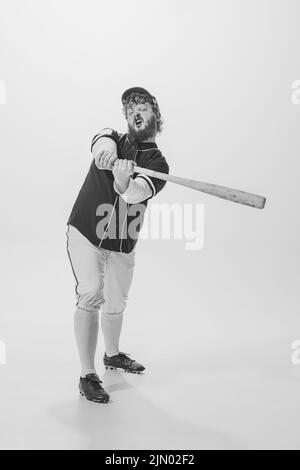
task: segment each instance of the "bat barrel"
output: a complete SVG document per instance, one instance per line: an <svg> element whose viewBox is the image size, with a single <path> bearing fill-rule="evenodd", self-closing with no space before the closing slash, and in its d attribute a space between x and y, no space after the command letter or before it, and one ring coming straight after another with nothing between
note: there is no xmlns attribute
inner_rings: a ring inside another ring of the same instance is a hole
<svg viewBox="0 0 300 470"><path fill-rule="evenodd" d="M147 175L152 177L171 182L200 191L204 193L240 204L246 205L250 207L261 209L265 208L266 198L262 196L223 186L193 180L158 172L137 166L135 168L135 172Z"/></svg>

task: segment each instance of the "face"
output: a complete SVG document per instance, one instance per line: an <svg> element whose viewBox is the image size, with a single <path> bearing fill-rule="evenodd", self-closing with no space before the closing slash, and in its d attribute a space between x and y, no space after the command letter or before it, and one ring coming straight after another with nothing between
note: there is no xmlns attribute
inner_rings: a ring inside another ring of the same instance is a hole
<svg viewBox="0 0 300 470"><path fill-rule="evenodd" d="M154 113L150 104L145 103L143 104L135 104L128 107L126 115L128 126L129 133L133 139L139 142L146 141L150 139L154 139L156 135L157 130L156 121L156 117Z"/></svg>

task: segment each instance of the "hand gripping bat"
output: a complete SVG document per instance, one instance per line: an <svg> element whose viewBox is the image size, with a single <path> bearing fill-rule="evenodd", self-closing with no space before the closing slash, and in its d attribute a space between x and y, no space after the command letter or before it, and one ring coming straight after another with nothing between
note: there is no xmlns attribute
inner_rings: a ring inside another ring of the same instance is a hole
<svg viewBox="0 0 300 470"><path fill-rule="evenodd" d="M134 171L151 177L156 178L191 188L195 190L237 203L260 209L265 208L266 199L265 197L231 188L190 179L174 176L167 174L136 166Z"/></svg>

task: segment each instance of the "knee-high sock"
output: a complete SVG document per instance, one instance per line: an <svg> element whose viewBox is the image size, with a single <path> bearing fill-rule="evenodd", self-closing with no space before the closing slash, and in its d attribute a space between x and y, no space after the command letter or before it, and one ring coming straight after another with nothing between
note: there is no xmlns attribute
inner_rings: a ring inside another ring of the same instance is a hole
<svg viewBox="0 0 300 470"><path fill-rule="evenodd" d="M101 325L104 338L105 347L105 351L108 357L111 357L115 355L119 354L119 343L120 335L122 327L123 316L123 312L117 313L106 313L102 311L101 316Z"/></svg>
<svg viewBox="0 0 300 470"><path fill-rule="evenodd" d="M99 311L91 312L83 310L78 308L75 313L74 322L74 326L76 341L79 353L81 365L81 376L83 377L88 374L92 373L96 373L94 360L96 351L99 327Z"/></svg>

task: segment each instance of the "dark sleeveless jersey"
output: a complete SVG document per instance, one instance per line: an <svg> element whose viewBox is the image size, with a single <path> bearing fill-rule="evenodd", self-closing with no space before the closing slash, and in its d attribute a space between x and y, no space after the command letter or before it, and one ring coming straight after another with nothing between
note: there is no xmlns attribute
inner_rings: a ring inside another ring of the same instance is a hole
<svg viewBox="0 0 300 470"><path fill-rule="evenodd" d="M114 178L112 172L108 170L100 170L96 167L94 158L82 187L78 195L67 223L76 227L93 245L112 251L131 253L137 242L138 234L142 227L145 211L149 200L162 190L166 183L165 181L145 175L134 173L131 178L141 177L145 179L151 188L152 194L149 199L137 204L129 204L113 189ZM169 167L165 159L155 143L138 143L132 140L128 134L120 134L114 130L108 128L103 130L93 138L91 148L103 137L109 137L117 144L118 159L134 160L138 166L164 173L169 173Z"/></svg>

